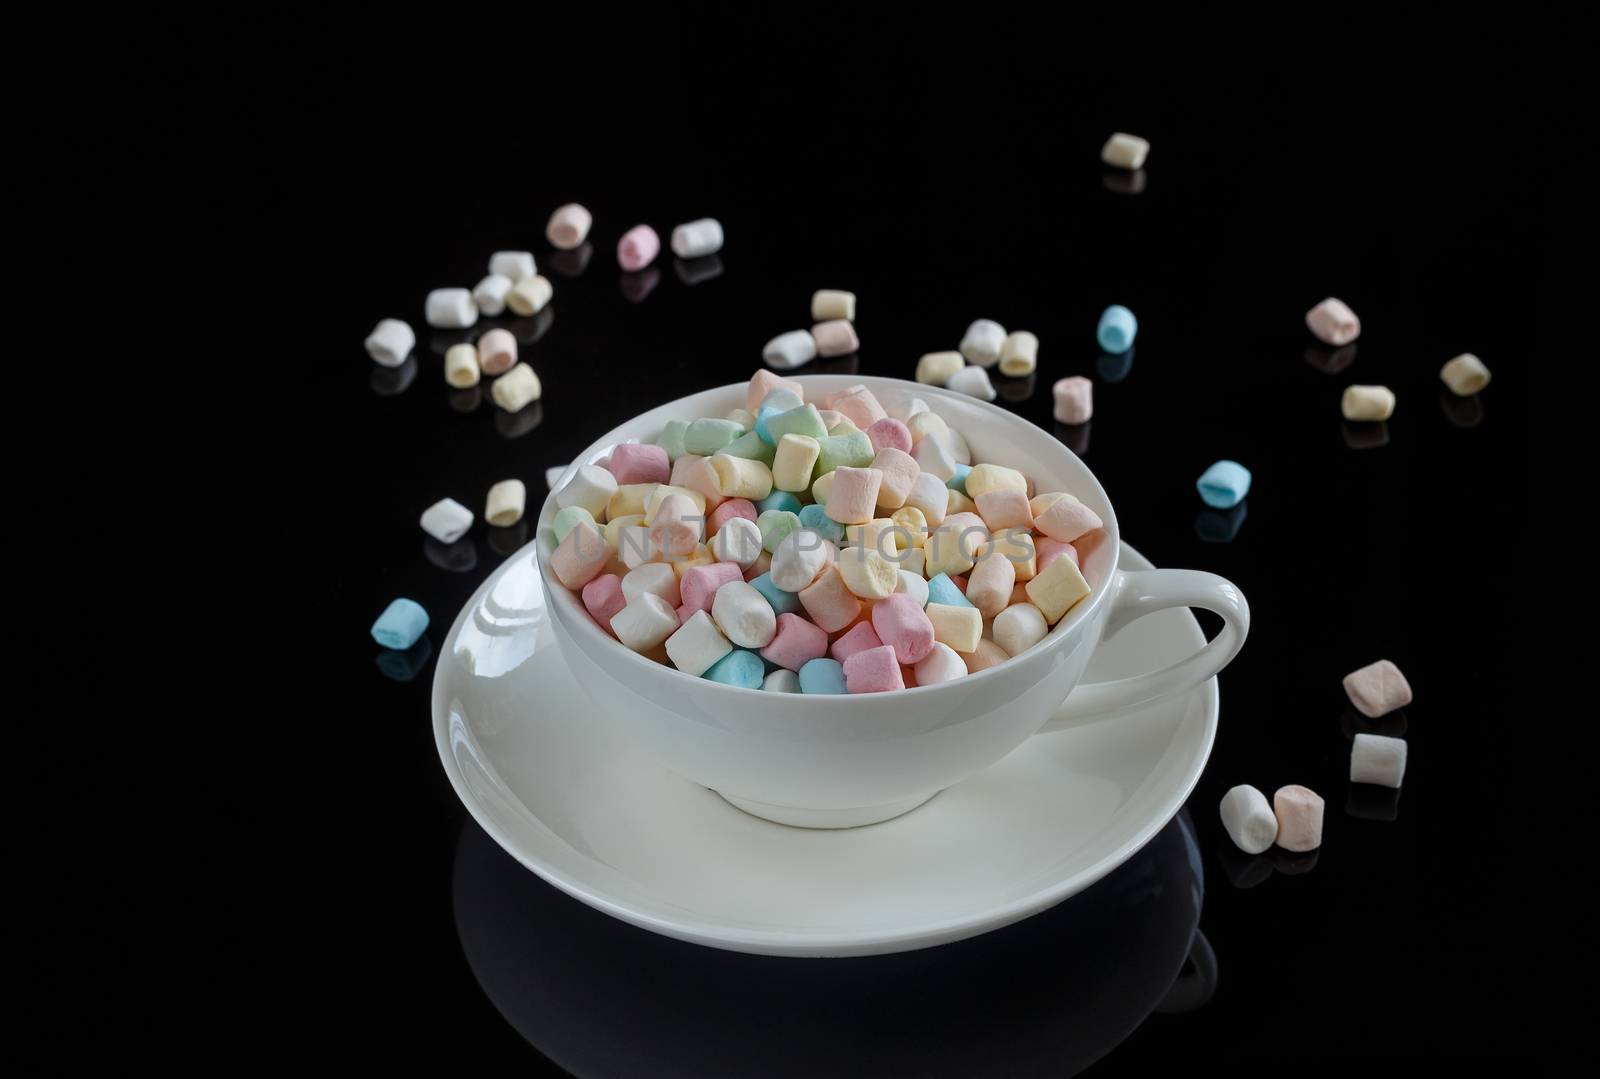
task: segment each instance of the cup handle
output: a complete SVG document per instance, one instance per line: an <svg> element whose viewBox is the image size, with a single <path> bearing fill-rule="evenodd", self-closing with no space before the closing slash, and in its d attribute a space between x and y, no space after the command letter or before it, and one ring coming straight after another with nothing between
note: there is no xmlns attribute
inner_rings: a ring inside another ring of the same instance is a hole
<svg viewBox="0 0 1600 1079"><path fill-rule="evenodd" d="M1177 568L1119 572L1102 640L1109 639L1134 620L1154 612L1176 607L1198 607L1215 612L1225 620L1222 631L1193 655L1157 671L1117 680L1077 685L1040 733L1058 730L1090 718L1096 719L1137 708L1188 691L1215 675L1239 653L1248 632L1250 618L1248 602L1234 583L1211 573Z"/></svg>

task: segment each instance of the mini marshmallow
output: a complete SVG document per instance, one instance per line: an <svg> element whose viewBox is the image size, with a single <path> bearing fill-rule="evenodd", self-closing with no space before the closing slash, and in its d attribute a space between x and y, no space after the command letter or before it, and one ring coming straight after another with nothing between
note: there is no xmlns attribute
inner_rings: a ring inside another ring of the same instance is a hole
<svg viewBox="0 0 1600 1079"><path fill-rule="evenodd" d="M986 370L980 366L968 366L954 373L946 383L946 388L958 392L986 401L993 401L997 395Z"/></svg>
<svg viewBox="0 0 1600 1079"><path fill-rule="evenodd" d="M735 649L719 660L704 672L703 677L710 681L750 689L760 689L765 668L760 658L752 652Z"/></svg>
<svg viewBox="0 0 1600 1079"><path fill-rule="evenodd" d="M912 454L922 473L930 473L946 483L957 474L957 463L945 445L938 437L924 437L915 444Z"/></svg>
<svg viewBox="0 0 1600 1079"><path fill-rule="evenodd" d="M947 434L949 430L948 424L941 416L930 411L916 414L906 421L908 430L911 435L914 447L929 436Z"/></svg>
<svg viewBox="0 0 1600 1079"><path fill-rule="evenodd" d="M508 295L514 283L512 278L500 273L490 273L478 282L471 294L480 314L491 318L500 316L504 312Z"/></svg>
<svg viewBox="0 0 1600 1079"><path fill-rule="evenodd" d="M811 316L814 322L822 322L841 319L853 322L856 315L856 297L853 292L827 289L819 289L814 292L811 302Z"/></svg>
<svg viewBox="0 0 1600 1079"><path fill-rule="evenodd" d="M743 517L736 517L725 521L715 534L711 542L712 553L718 561L736 564L742 570L753 565L762 552L761 532L754 521Z"/></svg>
<svg viewBox="0 0 1600 1079"><path fill-rule="evenodd" d="M1010 658L1003 649L992 640L982 638L972 653L958 654L965 664L968 674L975 674L1004 662Z"/></svg>
<svg viewBox="0 0 1600 1079"><path fill-rule="evenodd" d="M1453 358L1441 368L1440 377L1456 396L1467 397L1474 395L1487 386L1491 377L1488 369L1478 357L1469 353L1464 353Z"/></svg>
<svg viewBox="0 0 1600 1079"><path fill-rule="evenodd" d="M602 574L584 585L581 594L585 608L594 620L607 632L616 635L611 626L611 620L626 607L627 601L621 590L620 579L616 574Z"/></svg>
<svg viewBox="0 0 1600 1079"><path fill-rule="evenodd" d="M740 580L724 584L715 592L711 612L714 622L727 638L737 647L759 649L771 644L776 632L776 614L762 594L746 582Z"/></svg>
<svg viewBox="0 0 1600 1079"><path fill-rule="evenodd" d="M898 661L903 665L914 665L928 655L935 643L935 628L923 609L923 605L916 596L899 590L874 604L871 615L872 628L878 640L894 649Z"/></svg>
<svg viewBox="0 0 1600 1079"><path fill-rule="evenodd" d="M1034 524L1035 530L1049 538L1069 543L1094 530L1103 527L1103 520L1090 508L1071 496L1053 501L1041 514L1036 514Z"/></svg>
<svg viewBox="0 0 1600 1079"><path fill-rule="evenodd" d="M832 519L846 525L867 523L873 519L883 476L877 468L844 468L833 470L834 479L827 494L826 507L827 515Z"/></svg>
<svg viewBox="0 0 1600 1079"><path fill-rule="evenodd" d="M889 416L884 417L873 423L866 429L866 433L875 450L880 451L886 448L892 448L910 454L913 444L909 429L903 421Z"/></svg>
<svg viewBox="0 0 1600 1079"><path fill-rule="evenodd" d="M671 467L665 450L658 446L648 444L624 443L614 447L606 467L613 475L619 485L638 485L670 482Z"/></svg>
<svg viewBox="0 0 1600 1079"><path fill-rule="evenodd" d="M766 402L769 395L778 390L783 390L793 394L794 400L788 407L797 407L804 401L804 385L797 381L783 378L763 368L755 372L748 383L745 400L746 410L757 414Z"/></svg>
<svg viewBox="0 0 1600 1079"><path fill-rule="evenodd" d="M992 367L998 362L1007 335L1005 330L999 323L986 319L978 319L970 324L959 346L959 352L968 361L983 368ZM953 388L946 381L947 388ZM952 376L958 372L951 372Z"/></svg>
<svg viewBox="0 0 1600 1079"><path fill-rule="evenodd" d="M478 312L471 293L463 288L443 288L431 291L425 299L425 320L429 326L443 329L464 328L472 326L477 320Z"/></svg>
<svg viewBox="0 0 1600 1079"><path fill-rule="evenodd" d="M666 639L666 650L669 658L677 669L696 678L733 649L732 645L716 626L709 614L703 610L698 610Z"/></svg>
<svg viewBox="0 0 1600 1079"><path fill-rule="evenodd" d="M847 587L838 566L834 564L824 569L812 584L799 593L799 600L815 626L826 633L832 633L843 629L860 617L861 602Z"/></svg>
<svg viewBox="0 0 1600 1079"><path fill-rule="evenodd" d="M1229 509L1241 502L1249 492L1252 477L1250 471L1235 461L1221 460L1210 466L1197 481L1197 488L1202 499L1207 505L1217 509Z"/></svg>
<svg viewBox="0 0 1600 1079"><path fill-rule="evenodd" d="M608 470L595 465L584 465L578 469L571 480L555 495L559 509L580 504L598 519L605 515L610 498L618 492L617 480Z"/></svg>
<svg viewBox="0 0 1600 1079"><path fill-rule="evenodd" d="M818 356L818 344L810 331L797 330L780 334L769 341L763 348L763 360L771 367L782 370L793 369L811 361Z"/></svg>
<svg viewBox="0 0 1600 1079"><path fill-rule="evenodd" d="M842 667L838 661L827 658L818 658L807 662L800 668L798 676L802 692L809 694L845 694L846 688Z"/></svg>
<svg viewBox="0 0 1600 1079"><path fill-rule="evenodd" d="M450 386L460 389L469 388L478 384L480 380L480 368L476 346L469 343L462 343L450 347L445 353L445 379Z"/></svg>
<svg viewBox="0 0 1600 1079"><path fill-rule="evenodd" d="M1029 331L1014 331L1005 338L1001 347L999 359L1000 374L1011 377L1022 377L1033 373L1037 365L1038 337Z"/></svg>
<svg viewBox="0 0 1600 1079"><path fill-rule="evenodd" d="M723 227L715 218L702 218L675 227L671 236L670 244L675 256L684 259L692 259L714 254L722 248L724 241Z"/></svg>
<svg viewBox="0 0 1600 1079"><path fill-rule="evenodd" d="M859 339L852 323L844 319L835 319L816 323L811 330L811 336L815 342L816 354L822 357L829 357L853 353L859 350Z"/></svg>
<svg viewBox="0 0 1600 1079"><path fill-rule="evenodd" d="M1044 639L1049 630L1044 615L1032 603L1012 603L994 617L992 632L994 641L1010 656L1016 656Z"/></svg>
<svg viewBox="0 0 1600 1079"><path fill-rule="evenodd" d="M905 501L905 505L920 510L925 518L930 529L938 527L942 522L948 510L950 491L943 479L931 473L920 471Z"/></svg>
<svg viewBox="0 0 1600 1079"><path fill-rule="evenodd" d="M1276 844L1290 851L1301 852L1313 850L1320 846L1324 812L1324 800L1308 788L1298 785L1289 785L1278 789L1273 798L1273 808L1277 821Z"/></svg>
<svg viewBox="0 0 1600 1079"><path fill-rule="evenodd" d="M671 484L661 484L655 486L646 499L645 510L646 524L653 523L656 513L664 501L670 496L676 494L687 498L695 505L697 513L704 514L706 507L704 495L691 489Z"/></svg>
<svg viewBox="0 0 1600 1079"><path fill-rule="evenodd" d="M950 378L967 364L965 358L959 351L946 351L925 354L919 359L914 376L916 381L920 383L942 387L946 386Z"/></svg>
<svg viewBox="0 0 1600 1079"><path fill-rule="evenodd" d="M1069 610L1090 593L1090 588L1075 563L1069 558L1057 558L1025 585L1027 597L1043 614L1048 624L1055 625Z"/></svg>
<svg viewBox="0 0 1600 1079"><path fill-rule="evenodd" d="M828 563L828 551L820 535L808 529L797 528L779 542L772 556L770 572L772 583L783 591L797 593L808 587Z"/></svg>
<svg viewBox="0 0 1600 1079"><path fill-rule="evenodd" d="M1361 733L1354 736L1350 762L1350 782L1372 784L1397 789L1401 787L1407 761L1407 744L1405 739Z"/></svg>
<svg viewBox="0 0 1600 1079"><path fill-rule="evenodd" d="M599 575L611 557L611 551L600 532L591 525L579 522L558 545L550 557L549 568L567 589L577 590Z"/></svg>
<svg viewBox="0 0 1600 1079"><path fill-rule="evenodd" d="M553 517L550 526L558 543L564 539L569 532L581 522L598 527L598 523L589 511L580 506L572 506L558 511Z"/></svg>
<svg viewBox="0 0 1600 1079"><path fill-rule="evenodd" d="M925 686L950 681L968 674L967 664L961 656L946 644L935 641L926 656L914 665L914 677L918 686Z"/></svg>
<svg viewBox="0 0 1600 1079"><path fill-rule="evenodd" d="M1346 420L1371 422L1387 420L1393 413L1396 400L1395 394L1388 387L1372 385L1351 385L1346 388L1341 398L1341 413Z"/></svg>
<svg viewBox="0 0 1600 1079"><path fill-rule="evenodd" d="M1126 352L1133 346L1138 327L1137 320L1132 311L1121 305L1111 305L1104 310L1097 326L1096 338L1099 345L1106 353L1117 354Z"/></svg>
<svg viewBox="0 0 1600 1079"><path fill-rule="evenodd" d="M683 444L686 453L708 457L718 452L745 433L737 423L725 419L713 418L700 418L691 422L685 431Z"/></svg>
<svg viewBox="0 0 1600 1079"><path fill-rule="evenodd" d="M765 676L760 686L763 691L770 692L801 693L802 688L798 673L784 668L780 668Z"/></svg>
<svg viewBox="0 0 1600 1079"><path fill-rule="evenodd" d="M843 467L864 468L869 467L875 452L865 433L851 427L847 430L847 422L832 429L829 436L819 440L820 451L818 460L817 471L821 476Z"/></svg>
<svg viewBox="0 0 1600 1079"><path fill-rule="evenodd" d="M870 389L858 384L829 395L826 400L827 407L842 414L853 426L864 432L877 422L887 417L887 413Z"/></svg>
<svg viewBox="0 0 1600 1079"><path fill-rule="evenodd" d="M1138 170L1144 165L1149 149L1148 141L1140 137L1122 132L1112 133L1102 148L1101 159L1106 165L1130 171Z"/></svg>
<svg viewBox="0 0 1600 1079"><path fill-rule="evenodd" d="M920 466L910 453L891 447L885 447L876 454L870 467L881 474L879 489L876 498L876 505L889 509L898 509L904 506L921 471Z"/></svg>
<svg viewBox="0 0 1600 1079"><path fill-rule="evenodd" d="M920 609L925 607L928 601L928 584L925 578L918 572L907 568L902 562L898 573L897 594L904 594L914 599ZM918 550L916 554L921 555Z"/></svg>
<svg viewBox="0 0 1600 1079"><path fill-rule="evenodd" d="M592 223L592 216L587 209L577 203L568 203L554 211L547 225L546 236L551 245L563 251L576 249L582 245L588 234Z"/></svg>
<svg viewBox="0 0 1600 1079"><path fill-rule="evenodd" d="M372 360L382 366L392 368L401 366L413 350L415 343L414 332L407 323L396 319L381 319L363 343Z"/></svg>
<svg viewBox="0 0 1600 1079"><path fill-rule="evenodd" d="M487 331L479 337L476 345L482 374L499 375L506 372L516 364L518 350L516 338L506 329L497 327Z"/></svg>
<svg viewBox="0 0 1600 1079"><path fill-rule="evenodd" d="M935 640L947 645L959 653L969 653L975 650L982 636L983 624L982 614L974 607L949 605L930 601L924 611L934 629Z"/></svg>
<svg viewBox="0 0 1600 1079"><path fill-rule="evenodd" d="M715 594L728 583L744 580L737 564L729 562L716 562L710 564L688 568L681 576L678 582L681 605L689 608L691 613L696 610L711 611Z"/></svg>
<svg viewBox="0 0 1600 1079"><path fill-rule="evenodd" d="M885 645L855 653L842 666L848 693L859 693L882 692L906 688L900 667L892 648Z"/></svg>
<svg viewBox="0 0 1600 1079"><path fill-rule="evenodd" d="M641 271L654 260L660 249L660 238L651 227L643 223L627 231L618 242L617 251L618 262L622 269L629 272Z"/></svg>
<svg viewBox="0 0 1600 1079"><path fill-rule="evenodd" d="M1010 490L989 490L978 495L974 500L979 515L992 534L1007 529L1031 530L1033 523L1028 499L1024 491Z"/></svg>
<svg viewBox="0 0 1600 1079"><path fill-rule="evenodd" d="M647 526L640 524L623 527L618 533L617 556L629 570L647 562L654 560L659 553L659 549L652 540L650 530Z"/></svg>
<svg viewBox="0 0 1600 1079"><path fill-rule="evenodd" d="M1076 425L1088 422L1093 414L1093 384L1088 378L1081 376L1072 376L1057 381L1052 388L1054 403L1054 419L1062 424Z"/></svg>
<svg viewBox="0 0 1600 1079"><path fill-rule="evenodd" d="M794 613L786 612L777 615L775 633L770 643L761 650L761 657L785 669L800 671L810 662L825 656L828 648L828 633L818 626Z"/></svg>
<svg viewBox="0 0 1600 1079"><path fill-rule="evenodd" d="M1387 659L1382 659L1344 676L1343 685L1348 697L1359 712L1369 718L1376 718L1411 704L1413 697L1409 683L1396 665Z"/></svg>
<svg viewBox="0 0 1600 1079"><path fill-rule="evenodd" d="M813 469L820 453L820 443L816 438L791 433L783 435L777 445L773 464L770 473L772 485L781 491L794 492L806 491L811 485Z"/></svg>
<svg viewBox="0 0 1600 1079"><path fill-rule="evenodd" d="M661 501L653 514L648 517L651 544L669 558L690 557L702 538L703 514L685 495L671 494Z"/></svg>
<svg viewBox="0 0 1600 1079"><path fill-rule="evenodd" d="M626 601L632 603L640 594L651 593L657 595L674 608L683 602L678 579L671 566L665 563L655 562L644 564L630 570L621 580L621 587Z"/></svg>
<svg viewBox="0 0 1600 1079"><path fill-rule="evenodd" d="M634 514L618 517L608 513L608 519L602 529L604 537L608 545L615 551L619 551L622 535L622 530L629 527L644 525L644 519L642 514Z"/></svg>
<svg viewBox="0 0 1600 1079"><path fill-rule="evenodd" d="M538 400L542 393L541 382L532 368L525 363L518 363L492 385L491 393L497 405L509 413L516 413L529 404Z"/></svg>
<svg viewBox="0 0 1600 1079"><path fill-rule="evenodd" d="M898 580L898 565L872 548L856 547L841 553L837 566L838 573L851 593L860 598L871 600L883 599L894 593Z"/></svg>
<svg viewBox="0 0 1600 1079"><path fill-rule="evenodd" d="M684 448L684 439L689 425L687 421L679 420L669 420L664 426L661 433L656 439L654 443L666 451L670 462L674 462L686 452Z"/></svg>
<svg viewBox="0 0 1600 1079"><path fill-rule="evenodd" d="M1308 311L1305 317L1307 327L1319 340L1336 348L1356 340L1360 333L1360 322L1353 310L1340 299L1329 297Z"/></svg>
<svg viewBox="0 0 1600 1079"><path fill-rule="evenodd" d="M524 483L517 479L508 479L496 483L489 490L486 503L485 518L489 524L498 527L506 527L514 524L522 518L525 509L526 491Z"/></svg>
<svg viewBox="0 0 1600 1079"><path fill-rule="evenodd" d="M763 550L770 554L774 553L781 541L801 526L798 515L790 511L776 510L762 511L757 518L757 526L761 533Z"/></svg>
<svg viewBox="0 0 1600 1079"><path fill-rule="evenodd" d="M736 457L718 452L705 463L715 479L718 494L725 498L765 499L772 492L773 475L770 469L760 461Z"/></svg>
<svg viewBox="0 0 1600 1079"><path fill-rule="evenodd" d="M1272 846L1276 839L1279 825L1272 808L1263 794L1251 785L1238 785L1228 790L1220 802L1219 811L1225 832L1238 848L1248 854L1260 854Z"/></svg>
<svg viewBox="0 0 1600 1079"><path fill-rule="evenodd" d="M972 467L966 476L965 493L975 499L985 493L1002 490L1012 490L1025 493L1028 485L1026 477L1018 470L1002 465L984 463Z"/></svg>
<svg viewBox="0 0 1600 1079"><path fill-rule="evenodd" d="M548 304L553 295L553 287L549 280L541 275L536 275L516 281L506 297L507 306L514 314L524 317L536 315Z"/></svg>
<svg viewBox="0 0 1600 1079"><path fill-rule="evenodd" d="M622 644L636 652L647 652L656 648L679 630L678 618L674 608L657 594L644 592L628 600L623 609L612 617L609 624L613 633ZM671 569L663 565L670 575Z"/></svg>
<svg viewBox="0 0 1600 1079"><path fill-rule="evenodd" d="M527 277L533 276L537 272L533 253L526 251L497 251L492 254L488 266L489 274L503 276L513 283Z"/></svg>
<svg viewBox="0 0 1600 1079"><path fill-rule="evenodd" d="M426 533L444 544L453 543L467 532L473 521L473 514L464 506L450 498L444 498L429 507L421 516L420 525Z"/></svg>
<svg viewBox="0 0 1600 1079"><path fill-rule="evenodd" d="M397 598L388 605L371 627L370 632L375 641L385 648L402 651L410 648L421 637L429 622L429 617L425 609L414 601L404 598Z"/></svg>
<svg viewBox="0 0 1600 1079"><path fill-rule="evenodd" d="M980 612L985 619L994 619L1007 609L1016 580L1015 566L1005 557L993 556L978 561L968 577L967 598Z"/></svg>
<svg viewBox="0 0 1600 1079"><path fill-rule="evenodd" d="M854 654L872 648L882 647L884 643L879 637L871 623L862 620L832 643L829 650L829 656L843 664Z"/></svg>
<svg viewBox="0 0 1600 1079"><path fill-rule="evenodd" d="M608 521L627 516L643 516L649 497L660 484L656 482L652 483L620 483L608 501L605 516Z"/></svg>

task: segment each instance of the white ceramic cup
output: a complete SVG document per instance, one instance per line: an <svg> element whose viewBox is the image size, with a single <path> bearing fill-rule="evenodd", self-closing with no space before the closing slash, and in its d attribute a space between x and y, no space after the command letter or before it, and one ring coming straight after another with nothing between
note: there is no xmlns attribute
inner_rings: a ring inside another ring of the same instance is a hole
<svg viewBox="0 0 1600 1079"><path fill-rule="evenodd" d="M671 770L715 791L737 807L768 820L806 827L847 827L887 820L915 808L941 790L999 760L1033 735L1090 717L1110 716L1189 690L1215 675L1239 652L1249 627L1249 605L1236 586L1215 574L1186 570L1119 571L1119 535L1118 520L1101 486L1083 462L1048 432L985 401L916 383L860 376L801 375L807 401L862 383L881 400L917 395L967 439L975 461L1005 464L1030 475L1038 491L1067 490L1096 511L1106 525L1098 542L1082 550L1082 571L1094 591L1067 614L1039 644L1001 665L945 683L887 693L827 696L768 692L713 683L634 653L597 627L577 596L555 580L547 565L555 544L550 521L557 509L554 495L546 499L538 522L537 551L554 627L564 657L596 707L583 721L605 724L648 750ZM1077 685L1097 644L1133 620L1155 611L1184 605L1209 609L1224 619L1224 629L1195 654L1162 670L1111 682ZM745 405L742 382L678 399L621 425L588 447L556 485L558 491L578 465L596 462L622 441L653 442L668 420L720 416Z"/></svg>

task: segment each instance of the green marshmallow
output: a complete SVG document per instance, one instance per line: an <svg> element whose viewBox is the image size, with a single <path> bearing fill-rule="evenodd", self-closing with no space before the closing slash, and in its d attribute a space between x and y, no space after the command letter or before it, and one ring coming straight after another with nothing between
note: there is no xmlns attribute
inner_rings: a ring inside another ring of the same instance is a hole
<svg viewBox="0 0 1600 1079"><path fill-rule="evenodd" d="M665 450L670 461L674 461L686 452L684 443L685 435L689 425L686 421L678 420L672 420L667 423L655 444Z"/></svg>
<svg viewBox="0 0 1600 1079"><path fill-rule="evenodd" d="M775 553L777 546L791 533L800 526L800 518L793 512L782 510L770 510L759 514L756 523L762 537L762 546L767 553Z"/></svg>
<svg viewBox="0 0 1600 1079"><path fill-rule="evenodd" d="M689 423L683 437L684 452L701 456L710 456L720 451L745 433L742 425L734 421L724 419L702 418Z"/></svg>
<svg viewBox="0 0 1600 1079"><path fill-rule="evenodd" d="M756 432L752 430L741 436L717 452L731 456L760 461L770 468L775 459L775 448L762 440Z"/></svg>
<svg viewBox="0 0 1600 1079"><path fill-rule="evenodd" d="M766 421L766 427L772 443L776 445L785 434L798 434L821 440L827 437L828 433L815 406L808 404L770 417Z"/></svg>
<svg viewBox="0 0 1600 1079"><path fill-rule="evenodd" d="M840 467L866 468L870 466L875 456L874 450L869 437L857 429L850 433L818 439L821 451L813 471L813 480Z"/></svg>
<svg viewBox="0 0 1600 1079"><path fill-rule="evenodd" d="M598 529L599 527L593 515L585 507L574 505L561 510L552 518L552 527L558 544L564 540L569 532L581 522L585 522Z"/></svg>

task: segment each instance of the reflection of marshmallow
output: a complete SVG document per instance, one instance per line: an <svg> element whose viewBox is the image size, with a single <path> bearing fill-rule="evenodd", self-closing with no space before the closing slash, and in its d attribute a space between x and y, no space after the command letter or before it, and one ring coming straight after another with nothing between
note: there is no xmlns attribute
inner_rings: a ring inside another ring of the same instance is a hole
<svg viewBox="0 0 1600 1079"><path fill-rule="evenodd" d="M1231 840L1243 851L1250 854L1258 854L1270 848L1277 837L1279 825L1273 810L1262 793L1251 785L1239 785L1229 789L1220 802L1220 815L1225 830Z"/></svg>
<svg viewBox="0 0 1600 1079"><path fill-rule="evenodd" d="M407 323L396 319L382 319L365 341L365 347L373 361L383 366L392 368L401 366L416 344L414 333Z"/></svg>
<svg viewBox="0 0 1600 1079"><path fill-rule="evenodd" d="M1130 171L1141 169L1149 152L1150 143L1139 136L1118 132L1111 135L1102 148L1101 159L1105 164Z"/></svg>
<svg viewBox="0 0 1600 1079"><path fill-rule="evenodd" d="M1350 764L1350 782L1371 784L1398 789L1401 785L1407 761L1407 744L1404 739L1368 734L1357 734L1353 741Z"/></svg>
<svg viewBox="0 0 1600 1079"><path fill-rule="evenodd" d="M429 326L436 328L463 328L471 326L476 322L478 313L475 303L470 292L463 288L444 288L431 291L425 300L425 319Z"/></svg>

